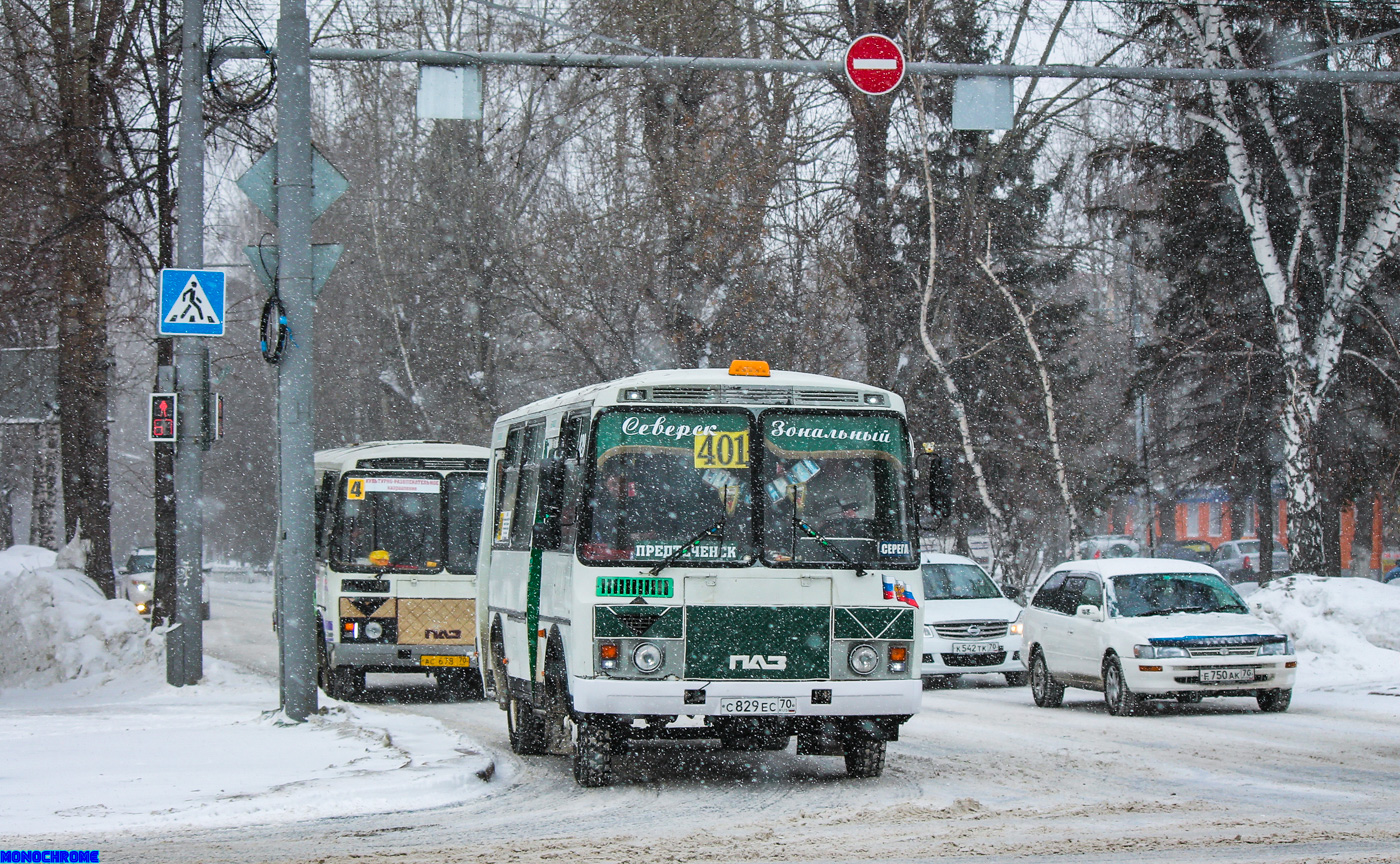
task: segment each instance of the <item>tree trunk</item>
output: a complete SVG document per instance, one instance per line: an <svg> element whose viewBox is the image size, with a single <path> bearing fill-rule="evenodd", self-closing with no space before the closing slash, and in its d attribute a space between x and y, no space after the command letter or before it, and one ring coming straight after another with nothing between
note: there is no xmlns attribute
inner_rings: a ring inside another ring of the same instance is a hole
<svg viewBox="0 0 1400 864"><path fill-rule="evenodd" d="M1290 386L1281 421L1284 449L1284 469L1287 485L1289 551L1294 571L1321 573L1326 567L1319 496L1316 484L1318 461L1314 434L1316 429L1316 402L1306 390Z"/></svg>
<svg viewBox="0 0 1400 864"><path fill-rule="evenodd" d="M35 426L35 454L33 470L29 535L29 544L56 551L59 547L54 530L58 490L58 445L56 423L44 422Z"/></svg>
<svg viewBox="0 0 1400 864"><path fill-rule="evenodd" d="M1273 577L1272 569L1274 538L1274 504L1272 492L1273 466L1270 457L1266 436L1261 436L1259 448L1259 468L1258 483L1255 497L1257 514L1256 525L1256 535L1259 541L1258 582L1261 586L1266 585Z"/></svg>

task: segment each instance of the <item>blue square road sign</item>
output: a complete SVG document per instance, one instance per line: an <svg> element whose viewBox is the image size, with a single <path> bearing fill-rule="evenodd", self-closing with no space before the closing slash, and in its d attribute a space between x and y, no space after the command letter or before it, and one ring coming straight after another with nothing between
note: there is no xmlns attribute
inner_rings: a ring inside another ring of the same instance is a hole
<svg viewBox="0 0 1400 864"><path fill-rule="evenodd" d="M160 303L158 309L158 334L164 336L223 336L225 316L225 273L213 270L162 269Z"/></svg>

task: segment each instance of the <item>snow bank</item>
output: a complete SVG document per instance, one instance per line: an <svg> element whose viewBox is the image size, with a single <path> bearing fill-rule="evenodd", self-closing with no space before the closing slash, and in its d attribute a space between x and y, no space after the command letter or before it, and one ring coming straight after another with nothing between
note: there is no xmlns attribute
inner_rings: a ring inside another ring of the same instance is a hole
<svg viewBox="0 0 1400 864"><path fill-rule="evenodd" d="M432 718L388 708L331 702L305 724L285 724L277 711L278 683L208 657L198 686L166 687L161 669L147 665L107 679L87 679L3 691L0 705L0 837L68 832L76 834L176 828L253 825L452 806L501 787L489 751Z"/></svg>
<svg viewBox="0 0 1400 864"><path fill-rule="evenodd" d="M1362 578L1324 577L1297 575L1275 580L1247 597L1255 612L1293 636L1300 658L1299 685L1311 689L1360 689L1400 693L1400 588Z"/></svg>
<svg viewBox="0 0 1400 864"><path fill-rule="evenodd" d="M55 567L55 553L36 546L15 546L0 552L0 646L0 688L27 682L47 683L114 671L152 661L159 653L159 643L127 600L107 600L90 580L80 571Z"/></svg>

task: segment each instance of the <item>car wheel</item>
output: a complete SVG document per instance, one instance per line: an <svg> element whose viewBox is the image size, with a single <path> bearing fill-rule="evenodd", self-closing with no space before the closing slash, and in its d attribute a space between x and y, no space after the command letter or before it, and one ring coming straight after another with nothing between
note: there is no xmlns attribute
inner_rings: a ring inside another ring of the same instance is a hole
<svg viewBox="0 0 1400 864"><path fill-rule="evenodd" d="M1104 697L1109 713L1115 716L1130 716L1137 713L1143 699L1130 691L1124 678L1120 662L1116 656L1110 656L1105 662L1103 667Z"/></svg>
<svg viewBox="0 0 1400 864"><path fill-rule="evenodd" d="M576 782L581 787L592 788L608 786L612 781L612 756L614 752L613 739L615 731L608 719L589 715L578 715L574 723L575 740L574 744L573 771Z"/></svg>
<svg viewBox="0 0 1400 864"><path fill-rule="evenodd" d="M1291 703L1292 688L1259 691L1256 695L1256 700L1261 712L1278 713L1287 711Z"/></svg>
<svg viewBox="0 0 1400 864"><path fill-rule="evenodd" d="M863 737L849 739L844 745L844 758L848 777L856 779L877 778L883 773L886 753L886 741Z"/></svg>
<svg viewBox="0 0 1400 864"><path fill-rule="evenodd" d="M1028 673L1024 672L1010 672L1004 674L1007 687L1023 687L1027 685L1028 681Z"/></svg>
<svg viewBox="0 0 1400 864"><path fill-rule="evenodd" d="M1038 649L1032 656L1030 675L1030 683L1035 704L1039 707L1046 708L1056 708L1061 706L1065 690L1064 686L1055 681L1050 674L1042 653Z"/></svg>

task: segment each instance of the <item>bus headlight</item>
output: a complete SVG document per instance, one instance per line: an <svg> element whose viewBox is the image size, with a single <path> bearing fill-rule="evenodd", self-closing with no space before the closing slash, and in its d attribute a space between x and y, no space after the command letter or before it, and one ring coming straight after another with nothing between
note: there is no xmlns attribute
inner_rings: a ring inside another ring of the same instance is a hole
<svg viewBox="0 0 1400 864"><path fill-rule="evenodd" d="M634 666L643 673L651 673L660 668L664 661L664 652L661 647L649 642L644 642L637 646L632 656Z"/></svg>
<svg viewBox="0 0 1400 864"><path fill-rule="evenodd" d="M371 621L364 626L364 634L366 638L374 640L380 639L383 635L383 628L382 624L376 621Z"/></svg>
<svg viewBox="0 0 1400 864"><path fill-rule="evenodd" d="M880 662L880 654L873 646L866 644L860 644L852 648L849 654L848 661L850 667L857 675L868 675L876 669Z"/></svg>

